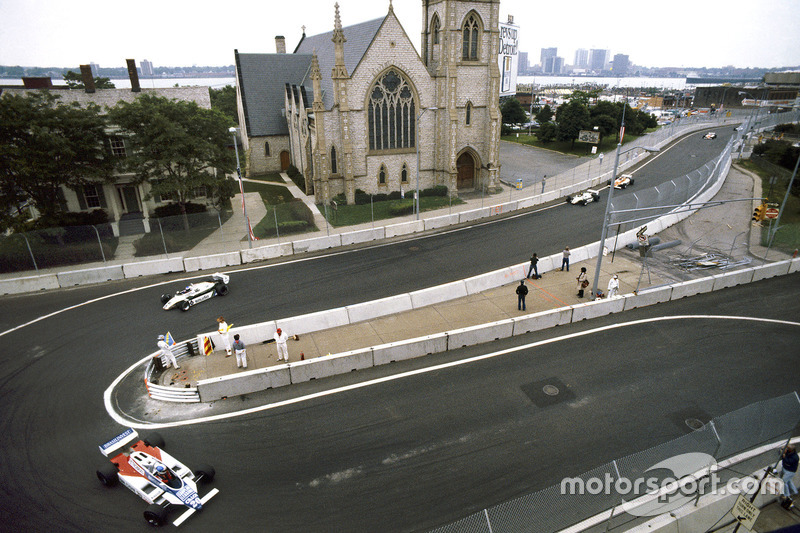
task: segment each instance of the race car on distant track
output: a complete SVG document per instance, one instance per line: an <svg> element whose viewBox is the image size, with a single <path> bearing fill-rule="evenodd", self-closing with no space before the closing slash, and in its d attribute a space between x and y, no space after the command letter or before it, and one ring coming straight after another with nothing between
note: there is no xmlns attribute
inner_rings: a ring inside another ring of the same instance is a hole
<svg viewBox="0 0 800 533"><path fill-rule="evenodd" d="M705 139L715 139L717 136L718 135L714 132L708 132L710 133L706 133L703 137Z"/></svg>
<svg viewBox="0 0 800 533"><path fill-rule="evenodd" d="M197 511L219 492L216 488L212 489L202 498L198 495L197 486L198 481L210 482L216 473L211 466L198 466L194 472L163 450L164 442L160 435L153 434L144 439L139 439L137 432L131 428L99 447L104 456L109 457L111 462L97 470L98 479L106 486L113 486L120 482L151 505L144 511L144 518L151 526L160 526L166 523L170 506L183 506L188 508L173 523L177 527Z"/></svg>
<svg viewBox="0 0 800 533"><path fill-rule="evenodd" d="M614 181L614 185L615 189L624 189L628 186L634 184L634 180L631 174L624 174L617 177ZM611 181L609 179L608 185L611 185Z"/></svg>
<svg viewBox="0 0 800 533"><path fill-rule="evenodd" d="M581 205L585 206L589 203L599 200L599 192L596 190L589 189L575 195L571 195L566 197L566 202L575 205Z"/></svg>
<svg viewBox="0 0 800 533"><path fill-rule="evenodd" d="M229 276L219 273L213 273L211 279L191 284L173 295L169 294L162 294L161 301L164 310L178 308L184 311L188 311L192 306L216 296L225 296L228 292Z"/></svg>

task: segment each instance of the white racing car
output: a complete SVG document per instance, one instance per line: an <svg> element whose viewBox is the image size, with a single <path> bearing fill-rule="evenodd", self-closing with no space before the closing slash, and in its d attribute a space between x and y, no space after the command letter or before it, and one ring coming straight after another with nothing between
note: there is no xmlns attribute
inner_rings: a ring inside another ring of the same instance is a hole
<svg viewBox="0 0 800 533"><path fill-rule="evenodd" d="M585 206L589 203L594 202L599 200L599 192L596 190L589 189L586 191L582 192L575 195L571 195L566 197L566 202L573 205L581 205Z"/></svg>
<svg viewBox="0 0 800 533"><path fill-rule="evenodd" d="M624 174L617 177L614 181L614 185L615 189L624 189L628 186L634 184L634 180L631 174ZM609 179L608 185L611 185L611 181Z"/></svg>
<svg viewBox="0 0 800 533"><path fill-rule="evenodd" d="M228 292L229 276L219 273L213 273L211 279L191 284L173 295L169 294L162 294L161 301L164 310L169 310L177 307L183 311L188 311L192 306L216 296L225 296Z"/></svg>
<svg viewBox="0 0 800 533"><path fill-rule="evenodd" d="M110 458L111 464L104 466L97 470L98 479L106 486L113 486L120 482L151 505L144 511L144 518L151 526L160 526L167 522L169 507L174 505L188 508L173 523L177 527L198 510L219 492L217 488L211 489L205 496L200 497L197 490L197 481L211 482L216 472L209 466L198 466L194 472L163 450L164 444L163 439L157 434L150 435L146 440L140 440L136 431L131 428L99 447L102 454Z"/></svg>

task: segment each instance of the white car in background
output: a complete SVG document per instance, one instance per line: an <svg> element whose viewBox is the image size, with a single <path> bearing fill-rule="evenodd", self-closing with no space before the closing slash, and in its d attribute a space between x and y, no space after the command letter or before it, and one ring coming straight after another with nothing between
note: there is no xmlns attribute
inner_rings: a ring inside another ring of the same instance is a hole
<svg viewBox="0 0 800 533"><path fill-rule="evenodd" d="M589 203L599 201L599 191L590 189L587 190L574 195L570 195L566 197L566 202L573 205L581 205L585 206Z"/></svg>
<svg viewBox="0 0 800 533"><path fill-rule="evenodd" d="M169 310L177 307L183 311L187 311L196 304L217 296L225 296L228 292L228 284L231 278L224 274L218 273L214 273L210 279L196 283L190 284L183 289L178 291L174 294L162 294L161 301L164 310Z"/></svg>

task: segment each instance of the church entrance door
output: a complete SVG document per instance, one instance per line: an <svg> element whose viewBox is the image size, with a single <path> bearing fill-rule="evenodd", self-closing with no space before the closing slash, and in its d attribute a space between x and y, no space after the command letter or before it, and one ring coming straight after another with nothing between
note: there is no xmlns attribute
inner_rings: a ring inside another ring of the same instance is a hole
<svg viewBox="0 0 800 533"><path fill-rule="evenodd" d="M288 151L281 151L280 154L280 158L281 170L285 172L288 168L290 164L290 155Z"/></svg>
<svg viewBox="0 0 800 533"><path fill-rule="evenodd" d="M475 163L473 157L467 151L458 157L456 165L457 167L457 187L459 190L464 189L469 189L474 188Z"/></svg>

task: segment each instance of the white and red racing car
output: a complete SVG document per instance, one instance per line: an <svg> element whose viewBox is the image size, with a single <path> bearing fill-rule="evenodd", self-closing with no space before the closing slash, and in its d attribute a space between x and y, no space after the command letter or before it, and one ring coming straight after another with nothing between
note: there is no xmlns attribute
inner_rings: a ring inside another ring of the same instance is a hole
<svg viewBox="0 0 800 533"><path fill-rule="evenodd" d="M198 481L210 482L216 473L211 466L198 466L193 472L183 464L163 450L164 443L159 434L152 434L146 439L139 439L137 431L129 429L99 447L102 454L110 458L111 464L104 466L97 470L97 476L104 485L112 486L119 482L150 504L144 512L144 518L151 526L160 526L167 522L169 507L174 506L188 507L173 523L177 527L204 505L219 492L215 487L201 498L197 490Z"/></svg>
<svg viewBox="0 0 800 533"><path fill-rule="evenodd" d="M196 304L217 296L225 296L228 292L228 284L230 280L230 276L220 273L215 273L207 280L190 284L183 289L178 291L174 294L162 294L161 301L164 310L169 310L177 307L183 311L187 311Z"/></svg>

